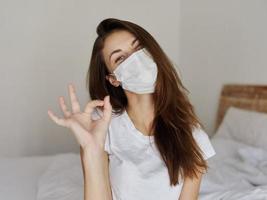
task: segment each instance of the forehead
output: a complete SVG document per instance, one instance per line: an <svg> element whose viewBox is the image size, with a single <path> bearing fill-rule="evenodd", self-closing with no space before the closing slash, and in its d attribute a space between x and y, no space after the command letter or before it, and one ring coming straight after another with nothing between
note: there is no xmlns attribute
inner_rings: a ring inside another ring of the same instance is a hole
<svg viewBox="0 0 267 200"><path fill-rule="evenodd" d="M129 46L129 45L135 36L131 33L125 30L120 30L112 33L105 39L104 46L102 51L104 59L106 64L109 65L109 56L111 52L117 49L125 50L130 47Z"/></svg>

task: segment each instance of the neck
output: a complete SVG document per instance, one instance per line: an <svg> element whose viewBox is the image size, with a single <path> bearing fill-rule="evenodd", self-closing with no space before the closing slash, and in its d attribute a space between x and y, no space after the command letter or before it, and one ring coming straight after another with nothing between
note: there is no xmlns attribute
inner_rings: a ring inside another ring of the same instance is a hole
<svg viewBox="0 0 267 200"><path fill-rule="evenodd" d="M128 101L128 105L126 108L126 110L128 114L131 118L133 122L136 126L141 126L146 127L147 131L151 129L152 122L154 118L154 104L153 95L151 94L138 94L127 91L126 90L126 94Z"/></svg>

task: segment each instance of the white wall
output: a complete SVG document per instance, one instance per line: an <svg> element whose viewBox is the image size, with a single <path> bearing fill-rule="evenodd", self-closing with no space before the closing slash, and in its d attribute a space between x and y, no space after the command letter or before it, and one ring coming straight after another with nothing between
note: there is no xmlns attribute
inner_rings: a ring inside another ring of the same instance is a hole
<svg viewBox="0 0 267 200"><path fill-rule="evenodd" d="M190 97L202 122L206 125L208 133L212 136L217 109L220 90L224 83L251 83L266 84L267 65L266 61L267 43L267 2L263 0L223 0L204 0L200 1L186 0L177 1L173 0L167 3L163 1L105 1L77 1L71 0L47 1L43 0L37 1L30 0L24 1L8 1L0 0L0 89L2 93L0 103L0 156L46 155L63 152L74 151L79 152L78 144L71 132L53 123L48 117L47 108L54 110L57 114L61 115L57 100L58 96L63 95L67 98L67 83L71 82L75 83L80 101L83 107L89 99L85 86L85 78L94 39L96 38L95 28L100 21L107 17L115 17L130 20L144 27L153 35L173 61L178 64L184 84L191 92Z"/></svg>
<svg viewBox="0 0 267 200"><path fill-rule="evenodd" d="M72 151L79 152L79 147L74 137L69 130L58 126L48 118L47 109L50 108L61 116L57 98L63 94L68 99L67 83L72 82L76 85L78 96L83 107L89 99L85 86L85 78L93 43L96 36L95 30L98 23L103 19L109 17L115 17L132 21L144 27L153 35L173 61L178 63L179 31L179 1L171 0L167 3L163 1L125 1L121 0L113 1L103 1L45 0L36 1L32 0L21 1L17 0L11 1L0 0L0 89L1 93L0 108L0 156L17 156L44 155Z"/></svg>
<svg viewBox="0 0 267 200"><path fill-rule="evenodd" d="M234 83L267 84L267 0L203 0L199 1L195 0L181 0L181 16L180 39L180 58L179 63L185 84L191 92L190 96L198 114L207 129L207 131L211 136L214 132L214 127L221 87L225 83Z"/></svg>

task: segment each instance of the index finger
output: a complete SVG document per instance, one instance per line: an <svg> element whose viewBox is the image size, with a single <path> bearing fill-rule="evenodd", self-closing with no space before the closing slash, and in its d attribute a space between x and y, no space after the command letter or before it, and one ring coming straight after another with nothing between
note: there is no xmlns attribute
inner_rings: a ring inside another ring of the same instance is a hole
<svg viewBox="0 0 267 200"><path fill-rule="evenodd" d="M91 115L92 111L93 113L94 108L98 106L102 106L104 105L104 101L100 100L92 100L88 102L85 108L84 112L88 114L89 115Z"/></svg>

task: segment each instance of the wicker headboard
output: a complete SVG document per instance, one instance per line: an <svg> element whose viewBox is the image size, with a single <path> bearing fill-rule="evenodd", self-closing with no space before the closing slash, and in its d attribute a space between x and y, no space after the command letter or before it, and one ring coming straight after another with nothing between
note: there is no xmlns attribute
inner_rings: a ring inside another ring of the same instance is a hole
<svg viewBox="0 0 267 200"><path fill-rule="evenodd" d="M215 127L216 131L222 121L225 114L227 110L230 106L236 107L244 109L267 113L267 85L253 85L233 84L227 84L223 86L221 93L217 115L216 123Z"/></svg>

